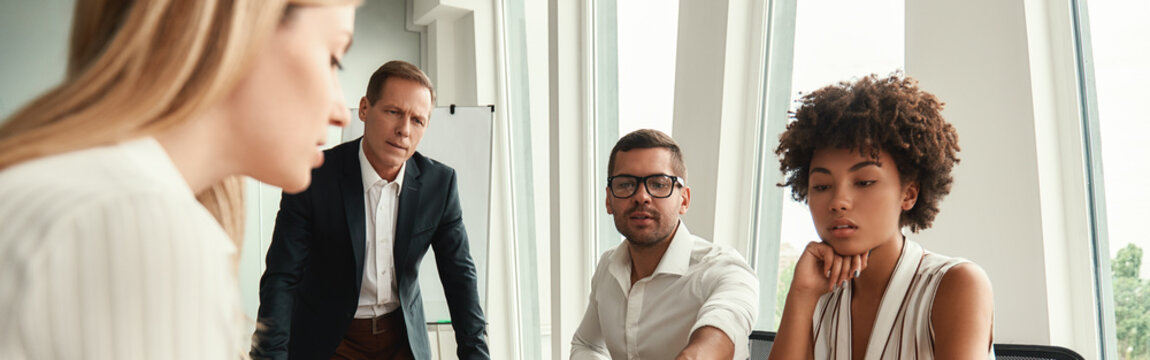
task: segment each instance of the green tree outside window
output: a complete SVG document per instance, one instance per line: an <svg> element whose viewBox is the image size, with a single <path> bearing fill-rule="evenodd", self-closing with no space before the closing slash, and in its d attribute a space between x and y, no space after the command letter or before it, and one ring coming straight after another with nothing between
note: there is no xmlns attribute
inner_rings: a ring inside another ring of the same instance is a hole
<svg viewBox="0 0 1150 360"><path fill-rule="evenodd" d="M1120 250L1111 262L1113 275L1112 279L1115 305L1116 332L1118 343L1118 352L1121 359L1136 360L1150 360L1150 280L1139 278L1143 252L1141 248L1133 244L1129 244Z"/></svg>

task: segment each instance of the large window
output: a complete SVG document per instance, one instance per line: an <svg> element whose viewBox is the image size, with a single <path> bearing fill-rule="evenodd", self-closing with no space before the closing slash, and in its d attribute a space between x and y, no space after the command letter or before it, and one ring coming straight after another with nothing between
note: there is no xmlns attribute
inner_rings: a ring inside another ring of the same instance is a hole
<svg viewBox="0 0 1150 360"><path fill-rule="evenodd" d="M675 76L679 4L677 0L595 0L596 92L596 121L598 125L597 157L595 181L605 188L606 167L611 149L619 137L637 129L652 128L672 135L675 88ZM604 212L598 213L598 254L618 245L622 237L615 229L612 217ZM605 201L605 191L598 194L597 204Z"/></svg>
<svg viewBox="0 0 1150 360"><path fill-rule="evenodd" d="M791 94L794 98L833 83L855 79L873 73L885 75L904 67L904 48L903 1L889 0L859 2L835 0L805 0L797 2L796 14L792 84ZM771 329L777 328L793 273L793 267L799 255L808 242L819 239L805 204L792 201L786 188L783 198L777 291L762 289L762 296L776 296L777 302ZM777 146L777 139L766 139L768 147L772 150ZM762 171L779 171L769 167Z"/></svg>
<svg viewBox="0 0 1150 360"><path fill-rule="evenodd" d="M668 134L672 133L675 84L676 48L678 21L678 1L654 0L617 1L618 82L619 89L618 120L618 135L622 136L632 131L645 128L660 130Z"/></svg>
<svg viewBox="0 0 1150 360"><path fill-rule="evenodd" d="M1089 45L1083 48L1093 60L1093 90L1093 96L1096 118L1090 120L1087 128L1098 132L1089 148L1096 153L1091 164L1095 174L1101 174L1102 191L1097 192L1095 211L1097 218L1099 249L1108 249L1110 273L1098 274L1108 279L1114 308L1102 310L1113 313L1114 323L1106 326L1110 331L1107 335L1117 348L1106 351L1123 359L1150 359L1150 266L1144 266L1145 252L1150 249L1150 237L1144 229L1150 201L1150 180L1150 147L1145 146L1145 134L1150 133L1150 126L1143 104L1148 93L1146 87L1150 80L1150 22L1144 21L1145 14L1150 13L1150 1L1089 1L1085 5L1088 22Z"/></svg>

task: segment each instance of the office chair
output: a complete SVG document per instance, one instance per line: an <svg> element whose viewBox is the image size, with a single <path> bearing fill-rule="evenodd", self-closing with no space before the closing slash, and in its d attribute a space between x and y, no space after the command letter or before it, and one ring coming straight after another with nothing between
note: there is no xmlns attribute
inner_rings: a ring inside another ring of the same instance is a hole
<svg viewBox="0 0 1150 360"><path fill-rule="evenodd" d="M765 360L769 356L776 332L755 330L750 334L750 360Z"/></svg>
<svg viewBox="0 0 1150 360"><path fill-rule="evenodd" d="M994 352L997 360L1085 360L1082 356L1072 350L1065 348L1056 346L1034 345L1002 344L994 344Z"/></svg>

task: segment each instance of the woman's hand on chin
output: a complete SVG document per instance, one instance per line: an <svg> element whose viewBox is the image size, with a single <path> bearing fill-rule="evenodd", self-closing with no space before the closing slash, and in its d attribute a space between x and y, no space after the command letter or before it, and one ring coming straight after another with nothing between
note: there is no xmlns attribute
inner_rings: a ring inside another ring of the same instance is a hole
<svg viewBox="0 0 1150 360"><path fill-rule="evenodd" d="M858 277L867 266L868 253L846 256L837 254L832 247L822 242L809 242L797 262L790 290L804 295L817 297L832 291L837 287L843 286L852 278Z"/></svg>

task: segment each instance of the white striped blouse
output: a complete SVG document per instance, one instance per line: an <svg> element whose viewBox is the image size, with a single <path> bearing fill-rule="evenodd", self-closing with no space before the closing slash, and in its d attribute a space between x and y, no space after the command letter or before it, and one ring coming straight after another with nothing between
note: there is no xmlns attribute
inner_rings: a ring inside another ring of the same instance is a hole
<svg viewBox="0 0 1150 360"><path fill-rule="evenodd" d="M927 360L934 359L934 333L931 318L934 298L943 277L950 268L969 261L959 258L952 258L928 252L922 246L911 240L906 240L899 258L880 303L864 358L868 360L893 359L910 359ZM851 286L844 286L822 296L816 306L813 322L814 351L816 359L851 359ZM987 359L994 360L994 355L988 345Z"/></svg>
<svg viewBox="0 0 1150 360"><path fill-rule="evenodd" d="M89 149L29 161L0 172L0 359L235 359L243 352L243 323L233 257L237 250L220 226L199 203L163 148L151 137L115 145Z"/></svg>

